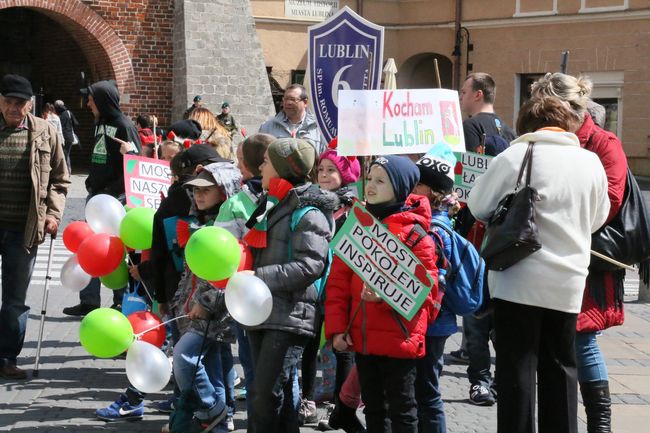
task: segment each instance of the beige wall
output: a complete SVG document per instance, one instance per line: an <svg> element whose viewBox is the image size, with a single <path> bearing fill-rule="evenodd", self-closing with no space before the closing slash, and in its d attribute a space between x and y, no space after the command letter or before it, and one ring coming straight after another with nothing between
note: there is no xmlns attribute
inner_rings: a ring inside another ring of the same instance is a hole
<svg viewBox="0 0 650 433"><path fill-rule="evenodd" d="M581 13L581 0L557 0L557 14L545 15L544 10L552 11L554 0L520 0L520 15L516 16L516 0L487 1L483 0L463 0L462 24L469 29L474 50L469 57L475 71L485 71L494 75L498 88L496 109L507 122L512 124L516 114L517 74L559 71L560 53L565 50L570 50L569 73L617 71L624 75L619 116L622 120L622 137L626 154L635 173L650 176L650 106L647 102L650 92L650 0L628 0L628 10L599 13ZM384 59L394 57L399 69L410 57L424 53L436 53L450 58L455 44L454 22L456 1L452 0L363 0L364 17L385 27L385 42ZM291 69L306 69L307 27L314 22L285 20L284 15L284 0L251 0L267 66L273 66L273 74L282 86L289 85ZM619 6L626 0L585 0L587 7ZM465 71L465 43L462 43L461 76ZM340 4L356 9L357 1L341 0Z"/></svg>

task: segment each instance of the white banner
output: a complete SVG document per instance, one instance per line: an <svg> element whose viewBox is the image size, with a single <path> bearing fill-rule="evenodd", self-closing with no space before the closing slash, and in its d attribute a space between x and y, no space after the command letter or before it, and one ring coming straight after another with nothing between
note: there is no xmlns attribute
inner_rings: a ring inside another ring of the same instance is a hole
<svg viewBox="0 0 650 433"><path fill-rule="evenodd" d="M334 14L339 8L339 0L285 0L285 17L290 18L298 18L311 21L323 21Z"/></svg>

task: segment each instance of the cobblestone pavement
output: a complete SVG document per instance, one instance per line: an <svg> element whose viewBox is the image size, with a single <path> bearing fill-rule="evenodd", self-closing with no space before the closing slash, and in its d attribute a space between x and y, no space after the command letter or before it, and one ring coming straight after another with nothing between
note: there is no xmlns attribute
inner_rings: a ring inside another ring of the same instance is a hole
<svg viewBox="0 0 650 433"><path fill-rule="evenodd" d="M40 376L26 381L8 381L0 379L0 431L25 432L88 432L95 431L148 433L157 432L166 421L166 416L155 412L152 406L153 401L166 398L164 393L152 395L147 399L145 416L142 421L107 424L94 418L94 411L111 403L128 384L122 359L108 360L96 359L87 354L78 341L79 321L62 315L62 308L78 303L77 295L61 287L58 278L60 268L69 255L59 238L55 243L52 273L54 279L51 285L40 364ZM599 339L608 363L613 396L614 432L619 433L638 433L646 431L650 421L650 313L650 305L637 302L638 276L630 274L626 284L626 320L624 326L607 330ZM487 433L496 431L496 407L477 407L468 403L468 384L465 371L466 366L450 364L445 369L442 384L450 433ZM28 304L32 306L25 346L18 362L21 366L31 371L34 361L39 324L39 315L47 263L47 243L40 248L31 288L28 294ZM65 223L82 218L85 194L83 190L83 177L75 175L66 210ZM236 432L245 432L246 422L243 401L235 417ZM460 342L460 333L448 340L446 352L457 349ZM110 305L110 291L103 289L103 306ZM580 407L580 432L585 432L584 413ZM314 431L311 426L306 426L300 432Z"/></svg>

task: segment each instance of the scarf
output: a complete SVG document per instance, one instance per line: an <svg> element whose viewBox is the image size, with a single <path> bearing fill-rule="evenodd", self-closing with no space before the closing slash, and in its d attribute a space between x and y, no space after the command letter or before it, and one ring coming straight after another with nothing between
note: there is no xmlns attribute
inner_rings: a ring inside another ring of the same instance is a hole
<svg viewBox="0 0 650 433"><path fill-rule="evenodd" d="M245 225L250 229L243 239L250 247L257 248L265 248L267 245L267 218L270 211L289 194L289 191L295 187L288 181L282 178L275 178L270 181L268 193L261 199L260 203Z"/></svg>
<svg viewBox="0 0 650 433"><path fill-rule="evenodd" d="M366 206L367 211L380 221L382 221L389 216L403 211L405 208L405 202L398 202L396 203L390 203L368 204Z"/></svg>

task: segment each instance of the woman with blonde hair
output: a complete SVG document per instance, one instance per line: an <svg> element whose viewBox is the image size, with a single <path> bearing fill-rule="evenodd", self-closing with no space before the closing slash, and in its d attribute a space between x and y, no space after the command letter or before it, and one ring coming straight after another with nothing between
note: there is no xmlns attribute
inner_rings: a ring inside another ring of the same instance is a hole
<svg viewBox="0 0 650 433"><path fill-rule="evenodd" d="M577 322L576 348L578 371L578 379L587 416L587 433L611 433L611 402L607 368L596 339L597 332L624 323L623 301L625 269L609 272L596 270L590 267L583 296L582 307ZM592 82L584 76L575 77L560 73L547 73L544 77L532 85L532 96L554 96L567 103L582 122L574 132L578 137L581 147L595 153L604 167L608 182L608 194L610 205L610 210L605 224L609 223L617 214L623 203L628 168L626 156L623 150L621 141L613 134L596 125L589 111Z"/></svg>
<svg viewBox="0 0 650 433"><path fill-rule="evenodd" d="M198 121L202 127L201 141L206 143L212 146L222 158L236 162L236 156L233 150L229 131L221 124L210 110L202 107L199 107L194 109L190 115L189 119Z"/></svg>

